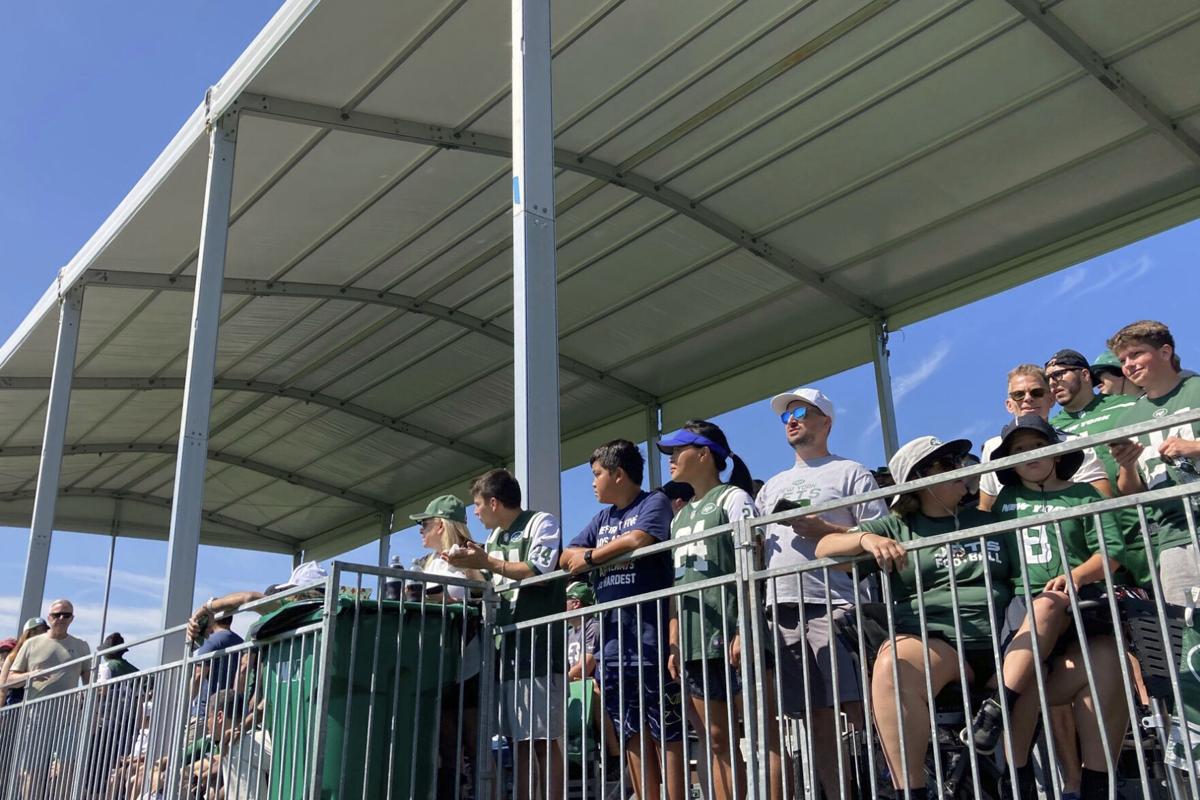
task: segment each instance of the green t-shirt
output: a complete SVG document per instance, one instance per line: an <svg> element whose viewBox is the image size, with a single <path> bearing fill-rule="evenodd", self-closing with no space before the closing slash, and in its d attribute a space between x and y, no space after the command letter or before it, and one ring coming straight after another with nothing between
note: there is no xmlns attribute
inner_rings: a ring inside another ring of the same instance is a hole
<svg viewBox="0 0 1200 800"><path fill-rule="evenodd" d="M542 512L522 511L507 529L494 529L483 548L490 555L503 561L524 563L532 568L536 574L543 574L556 568L561 550L561 531L555 516ZM502 679L546 674L547 669L561 671L564 658L565 631L561 622L545 627L541 626L502 636L497 644L502 654ZM494 573L490 579L501 597L496 622L502 626L563 612L565 608L565 583L561 579L525 588L508 588L514 581ZM547 649L551 658L547 666Z"/></svg>
<svg viewBox="0 0 1200 800"><path fill-rule="evenodd" d="M888 576L894 604L894 617L897 633L920 634L919 601L924 605L928 633L943 637L951 643L956 642L955 618L946 546L909 551L906 568L891 572ZM957 589L958 607L963 649L990 649L991 640L987 590L984 574L984 557L978 540L969 540L951 545L953 576ZM997 519L991 514L973 509L964 509L955 517L932 518L918 512L902 517L892 515L860 523L858 530L906 542L994 523ZM986 540L986 564L992 580L991 598L997 619L1001 622L1011 597L1011 567L1008 553L1001 536L991 536ZM920 570L921 586L917 584L916 569Z"/></svg>
<svg viewBox="0 0 1200 800"><path fill-rule="evenodd" d="M679 595L679 647L683 658L688 661L726 657L728 643L737 631L738 620L735 590L732 584ZM711 489L702 497L693 499L674 518L671 529L672 539L683 539L738 519L756 516L757 512L752 497L740 488L722 484ZM735 552L732 531L680 546L673 551L675 570L674 584L679 586L729 574L735 571Z"/></svg>
<svg viewBox="0 0 1200 800"><path fill-rule="evenodd" d="M1200 462L1167 465L1158 454L1158 447L1167 438L1173 436L1190 440L1200 439L1200 423L1190 423L1151 432L1138 437L1138 441L1144 448L1138 460L1139 471L1147 489L1154 490L1197 481L1196 469L1200 469ZM1175 389L1160 398L1152 399L1142 396L1124 412L1119 421L1122 426L1192 411L1200 410L1200 375L1183 378ZM1191 542L1183 503L1190 502L1193 514L1200 518L1200 497L1194 495L1185 501L1175 500L1161 502L1145 508L1150 529L1156 540L1157 552Z"/></svg>
<svg viewBox="0 0 1200 800"><path fill-rule="evenodd" d="M1048 421L1051 425L1063 431L1082 436L1098 434L1112 430L1120 425L1120 420L1125 411L1134 404L1135 398L1123 395L1113 396L1096 394L1085 408L1075 412L1062 410ZM1093 449L1111 483L1115 489L1119 468L1108 447L1101 444Z"/></svg>
<svg viewBox="0 0 1200 800"><path fill-rule="evenodd" d="M1055 526L1048 525L1023 528L1005 537L1013 572L1014 592L1020 595L1024 589L1024 582L1020 573L1020 554L1017 548L1023 547L1028 573L1030 594L1040 593L1046 583L1087 561L1098 549L1095 518L1090 515L1061 521L1058 525L1066 552L1065 562L1059 549ZM1001 519L1017 519L1062 509L1072 509L1102 500L1101 495L1090 484L1072 484L1064 489L1046 492L1019 485L1005 487L997 498L993 510ZM1100 513L1100 521L1109 556L1125 567L1127 560L1125 529L1116 515L1111 512Z"/></svg>

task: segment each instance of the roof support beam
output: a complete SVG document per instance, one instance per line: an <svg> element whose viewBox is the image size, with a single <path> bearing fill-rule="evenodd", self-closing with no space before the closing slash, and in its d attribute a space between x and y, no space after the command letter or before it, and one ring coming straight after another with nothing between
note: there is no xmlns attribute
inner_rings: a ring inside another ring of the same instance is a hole
<svg viewBox="0 0 1200 800"><path fill-rule="evenodd" d="M559 168L591 177L625 189L652 200L688 218L865 317L880 316L882 309L799 260L779 251L751 232L686 196L650 179L601 160L560 148L554 148L554 164ZM243 92L236 105L243 113L285 120L296 123L431 146L449 150L462 150L508 158L512 157L512 141L504 137L372 114L337 109L299 101Z"/></svg>
<svg viewBox="0 0 1200 800"><path fill-rule="evenodd" d="M550 0L511 0L511 110L513 141L512 160L513 300L514 326L514 464L527 508L550 512L561 520L560 410L557 315L557 288L553 140L553 119L551 104Z"/></svg>
<svg viewBox="0 0 1200 800"><path fill-rule="evenodd" d="M874 367L878 406L886 461L890 460L899 448L897 419L894 404L892 383L890 369L889 331L887 319L874 319L871 326L872 346L872 358Z"/></svg>
<svg viewBox="0 0 1200 800"><path fill-rule="evenodd" d="M224 294L263 297L277 296L329 300L337 300L389 307L437 319L485 336L510 348L513 343L513 333L499 325L438 303L419 299L405 294L327 284L226 278L223 287ZM193 276L113 270L86 272L80 279L83 284L114 288L143 289L161 291L192 291L195 281ZM572 358L559 354L559 364L562 369L643 404L652 403L656 400L651 393Z"/></svg>
<svg viewBox="0 0 1200 800"><path fill-rule="evenodd" d="M207 455L208 460L232 465L337 498L382 511L391 511L391 503L336 486L320 480L307 477L252 459L221 451L209 449ZM170 455L176 448L177 444L131 443L70 444L64 448L63 455L117 455L123 453L144 453ZM43 450L39 445L25 446L0 447L0 458L39 456Z"/></svg>
<svg viewBox="0 0 1200 800"><path fill-rule="evenodd" d="M300 539L266 527L253 525L217 512L202 510L201 515L203 519L250 535L270 540L294 549L299 543ZM171 508L171 499L149 494L106 489L74 489L62 488L57 494L58 498L85 497L96 497L135 502L167 509ZM26 500L34 496L34 492L26 490L11 492L0 492L0 502L6 502Z"/></svg>
<svg viewBox="0 0 1200 800"><path fill-rule="evenodd" d="M59 322L52 377L49 383L49 397L44 427L42 456L39 463L26 564L23 578L19 620L40 615L48 567L62 459L80 326L84 289L76 286L59 299Z"/></svg>
<svg viewBox="0 0 1200 800"><path fill-rule="evenodd" d="M231 208L238 120L236 111L209 121L209 153L199 250L177 452L164 592L160 623L163 630L182 624L191 613L198 557L202 506L207 464L207 451L224 275ZM183 636L173 636L161 641L162 663L184 654Z"/></svg>
<svg viewBox="0 0 1200 800"><path fill-rule="evenodd" d="M1041 7L1037 0L1006 0L1010 5L1085 69L1116 97L1137 114L1158 134L1171 143L1195 165L1200 166L1200 143L1172 120L1119 72L1111 66L1076 33L1060 19Z"/></svg>
<svg viewBox="0 0 1200 800"><path fill-rule="evenodd" d="M329 408L395 431L404 435L459 452L487 464L503 465L507 460L504 456L404 422L398 419L325 394L270 383L217 378L213 383L214 390L273 395ZM130 378L126 377L98 378L75 378L74 390L181 390L185 384L182 378ZM47 390L51 379L43 377L0 377L0 388L36 390Z"/></svg>

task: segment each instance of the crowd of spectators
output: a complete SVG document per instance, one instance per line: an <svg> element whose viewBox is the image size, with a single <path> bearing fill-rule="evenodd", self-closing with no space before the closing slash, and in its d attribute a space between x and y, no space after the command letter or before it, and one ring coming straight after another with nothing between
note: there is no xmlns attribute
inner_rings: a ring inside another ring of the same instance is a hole
<svg viewBox="0 0 1200 800"><path fill-rule="evenodd" d="M767 654L760 707L808 724L816 776L827 796L851 796L845 730L864 727L863 690L856 659L832 628L833 613L861 604L869 589L848 571L805 570L803 565L824 557L866 557L890 591L896 638L872 644L869 681L873 718L896 789L926 797L924 758L930 735L927 695L959 679L960 662L978 686L991 686L965 733L985 755L999 747L1005 710L1011 716L1012 758L1023 786L1032 787L1029 753L1039 715L1036 652L1043 663L1066 799L1107 794L1108 770L1128 723L1118 665L1123 656L1109 628L1071 637L1071 595L1093 596L1115 586L1145 587L1157 576L1167 603L1190 604L1200 580L1187 500L1144 505L1148 540L1135 512L1109 512L940 548L912 548L920 539L1197 480L1200 425L1191 423L983 474L981 480L950 480L884 499L857 500L879 489L1200 407L1200 377L1182 369L1169 329L1147 320L1122 327L1095 360L1068 349L1007 371L1004 407L1011 421L977 451L970 440L917 436L875 472L833 450L836 405L816 386L774 396L770 409L782 425L780 469L758 482L719 426L693 419L655 444L669 458L671 481L653 490L643 488L645 460L635 443L620 439L598 445L589 459L598 511L581 530L567 537L553 514L523 507L521 486L508 470L492 469L469 486L470 507L489 533L484 543L474 542L466 526L468 505L448 494L413 516L428 554L416 565L429 579L409 586L407 600L468 603L477 597L448 578L492 582L499 596L498 625L525 623L566 611L577 612L566 625L525 626L494 641L469 628L458 684L444 699L437 792L453 792L474 754L453 735L477 736L481 649L495 647L501 731L515 747L515 796L557 798L563 785L566 685L582 681L598 712L589 721L603 756L627 774L638 797L686 798L690 776L684 755L689 732L702 743L695 768L714 797L731 799L746 782L737 719L744 709L739 667L749 647ZM191 616L187 634L195 643L184 779L195 792L221 798L231 789L265 797L272 746L255 681L255 657L229 625L234 611L251 602L262 615L281 607L273 595L318 596L325 571L312 562L298 566L287 583L210 599ZM68 633L74 607L60 599L24 626L19 640L0 640L2 702L15 703L71 689L92 678L90 664L28 676L88 655L88 645ZM711 581L736 571L738 543L731 534L703 535L727 523L843 501L838 509L752 527L754 568L778 570L762 592L767 641L742 642L737 591ZM96 678L109 682L135 672L116 633L105 639ZM764 743L771 798L783 797L786 760L773 722ZM137 745L117 769L143 792L161 782L163 765L136 762ZM135 740L147 730L151 697L132 703L144 718L126 737ZM1097 678L1090 683L1079 663L1085 645ZM667 599L671 589L691 584L701 587ZM999 641L1003 658L997 675L992 648ZM561 570L568 576L513 585ZM674 549L640 550L668 541Z"/></svg>

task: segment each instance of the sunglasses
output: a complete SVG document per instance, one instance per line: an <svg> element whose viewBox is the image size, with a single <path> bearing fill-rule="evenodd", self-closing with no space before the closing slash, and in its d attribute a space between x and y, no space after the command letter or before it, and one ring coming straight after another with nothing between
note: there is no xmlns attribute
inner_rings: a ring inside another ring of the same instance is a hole
<svg viewBox="0 0 1200 800"><path fill-rule="evenodd" d="M781 412L780 417L781 422L786 425L793 420L798 422L806 417L811 411L807 406L800 406L796 408L782 413ZM819 414L819 411L813 412Z"/></svg>
<svg viewBox="0 0 1200 800"><path fill-rule="evenodd" d="M74 616L72 612L55 612L48 615L52 619L70 619Z"/></svg>
<svg viewBox="0 0 1200 800"><path fill-rule="evenodd" d="M1037 399L1043 398L1046 394L1047 390L1042 387L1035 387L1030 389L1010 391L1007 396L1015 402L1019 402L1027 396Z"/></svg>
<svg viewBox="0 0 1200 800"><path fill-rule="evenodd" d="M944 454L921 466L919 472L922 477L926 477L936 474L952 471L963 467L963 460L961 456L950 454Z"/></svg>

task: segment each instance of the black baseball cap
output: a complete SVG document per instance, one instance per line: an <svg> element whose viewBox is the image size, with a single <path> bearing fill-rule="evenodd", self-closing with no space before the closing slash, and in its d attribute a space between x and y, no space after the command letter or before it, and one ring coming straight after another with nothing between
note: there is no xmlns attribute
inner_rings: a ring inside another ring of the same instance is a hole
<svg viewBox="0 0 1200 800"><path fill-rule="evenodd" d="M1042 435L1050 445L1060 443L1060 433L1044 419L1034 413L1018 417L1003 428L1000 442L991 455L991 459L999 459L1011 455L1010 450L1013 439L1018 432L1024 430L1032 430ZM1059 455L1055 473L1060 480L1070 480L1078 470L1084 461L1084 452L1081 450ZM1020 480L1015 468L999 469L996 474L1001 484L1008 486L1019 484Z"/></svg>
<svg viewBox="0 0 1200 800"><path fill-rule="evenodd" d="M1054 366L1089 369L1089 362L1082 354L1075 350L1071 349L1061 349L1054 354L1044 365L1047 369Z"/></svg>

